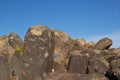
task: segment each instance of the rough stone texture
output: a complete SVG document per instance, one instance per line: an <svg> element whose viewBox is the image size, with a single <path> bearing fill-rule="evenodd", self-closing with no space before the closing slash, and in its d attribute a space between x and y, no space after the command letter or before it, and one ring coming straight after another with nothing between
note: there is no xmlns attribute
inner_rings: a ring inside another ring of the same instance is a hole
<svg viewBox="0 0 120 80"><path fill-rule="evenodd" d="M89 72L88 73L93 74L97 73L95 74L101 74L105 75L106 74L106 70L107 72L109 68L109 63L102 57L96 57L92 58L89 60L88 67Z"/></svg>
<svg viewBox="0 0 120 80"><path fill-rule="evenodd" d="M26 75L23 69L24 65L24 63L22 59L22 57L19 53L15 52L12 59L11 68L10 75L11 73L11 78L17 77L18 79L19 80L26 80Z"/></svg>
<svg viewBox="0 0 120 80"><path fill-rule="evenodd" d="M70 48L70 40L71 40L69 36L65 33L58 30L54 30L55 36L55 44L54 57L54 61L61 64L64 64L64 60L65 60L67 55L68 55Z"/></svg>
<svg viewBox="0 0 120 80"><path fill-rule="evenodd" d="M86 49L86 43L85 39L75 39L79 45L82 49Z"/></svg>
<svg viewBox="0 0 120 80"><path fill-rule="evenodd" d="M54 66L53 67L52 72L59 73L67 72L67 71L66 67L62 64L60 64L56 62L54 62Z"/></svg>
<svg viewBox="0 0 120 80"><path fill-rule="evenodd" d="M1 51L4 47L5 48L9 46L8 40L8 37L6 36L1 36L0 39L0 49Z"/></svg>
<svg viewBox="0 0 120 80"><path fill-rule="evenodd" d="M49 77L43 80L108 80L105 76L98 74L84 74L70 73L59 73L61 74L56 74L52 75Z"/></svg>
<svg viewBox="0 0 120 80"><path fill-rule="evenodd" d="M18 37L20 36L15 33L14 32L10 33L10 35L8 37L8 41L11 47L12 46L14 49L19 47L23 45L23 43L20 37Z"/></svg>
<svg viewBox="0 0 120 80"><path fill-rule="evenodd" d="M79 42L81 41L77 39L72 39L71 44L72 44L70 52L72 52L82 50L82 47L83 49L81 42L83 41Z"/></svg>
<svg viewBox="0 0 120 80"><path fill-rule="evenodd" d="M72 56L71 54L68 66L68 72L71 73L79 73L84 74L88 72L87 70L88 60L86 55L84 54L76 53L72 53Z"/></svg>
<svg viewBox="0 0 120 80"><path fill-rule="evenodd" d="M95 45L96 44L92 41L91 41L87 43L86 47L89 48L93 48Z"/></svg>
<svg viewBox="0 0 120 80"><path fill-rule="evenodd" d="M23 65L23 67L25 78L25 80L33 80L38 77L41 76L42 76L50 72L51 72L53 65L53 61L54 45L54 32L52 30L45 26L35 26L31 28L30 28L26 34L25 38L23 54L22 57L24 67Z"/></svg>
<svg viewBox="0 0 120 80"><path fill-rule="evenodd" d="M8 40L8 36L3 36L1 37L0 38L0 80L9 80L10 78L11 73L10 75L11 67L10 69L11 66L11 60L13 55L15 51L9 44Z"/></svg>
<svg viewBox="0 0 120 80"><path fill-rule="evenodd" d="M57 30L54 30L55 36L55 45L54 56L54 60L55 66L54 64L55 72L65 72L66 70L65 69L68 63L68 58L67 57L71 48L71 40L69 36L65 33L61 31ZM59 68L61 69L58 69Z"/></svg>
<svg viewBox="0 0 120 80"><path fill-rule="evenodd" d="M109 49L109 48L112 44L112 40L108 38L104 38L100 40L96 43L96 44L94 48L99 50L108 49Z"/></svg>
<svg viewBox="0 0 120 80"><path fill-rule="evenodd" d="M10 72L9 68L10 66L8 62L9 62L8 59L8 57L0 55L0 80L9 80L10 78L10 77L9 70Z"/></svg>
<svg viewBox="0 0 120 80"><path fill-rule="evenodd" d="M110 62L110 67L111 67L108 73L107 74L109 78L110 78L110 80L114 79L119 80L120 80L120 57L119 59L113 60ZM109 74L110 75L108 75L108 74ZM113 79L111 79L111 78L112 78Z"/></svg>

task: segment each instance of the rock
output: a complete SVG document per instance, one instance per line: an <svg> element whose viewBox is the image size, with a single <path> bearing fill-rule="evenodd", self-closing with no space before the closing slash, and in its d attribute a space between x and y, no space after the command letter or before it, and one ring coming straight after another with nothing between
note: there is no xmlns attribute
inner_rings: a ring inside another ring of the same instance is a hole
<svg viewBox="0 0 120 80"><path fill-rule="evenodd" d="M113 60L110 62L110 67L106 74L106 77L110 78L108 79L111 80L120 80L120 57L119 59Z"/></svg>
<svg viewBox="0 0 120 80"><path fill-rule="evenodd" d="M100 50L109 49L109 48L112 44L112 40L108 38L104 38L100 40L99 40L96 44L94 48Z"/></svg>
<svg viewBox="0 0 120 80"><path fill-rule="evenodd" d="M54 45L54 38L55 36L53 31L47 27L45 26L33 26L35 27L31 27L26 34L24 44L22 58L24 67L23 65L23 68L25 76L25 80L34 80L36 78L40 76L42 77L45 74L49 74L47 73L51 72L53 65L53 61ZM18 76L17 74L16 76Z"/></svg>
<svg viewBox="0 0 120 80"><path fill-rule="evenodd" d="M105 57L94 57L90 59L88 64L88 68L89 72L87 73L94 74L101 74L105 75L109 68L109 63L103 58Z"/></svg>
<svg viewBox="0 0 120 80"><path fill-rule="evenodd" d="M9 44L8 40L8 36L3 36L1 37L0 38L0 80L9 80L11 76L10 71L11 73L11 64L12 60L11 60L13 55L15 51Z"/></svg>
<svg viewBox="0 0 120 80"><path fill-rule="evenodd" d="M109 63L113 60L119 59L120 58L120 54L118 53L120 53L120 49L118 48L111 48L113 49L101 50L95 50L97 51L101 52L100 53Z"/></svg>
<svg viewBox="0 0 120 80"><path fill-rule="evenodd" d="M70 57L70 59L68 65L68 72L71 73L79 73L84 74L88 72L87 68L88 62L87 56L85 54L75 53L77 52L73 53L72 53Z"/></svg>
<svg viewBox="0 0 120 80"><path fill-rule="evenodd" d="M70 40L70 37L65 33L59 30L54 30L55 38L61 40L61 41L65 41L66 42Z"/></svg>
<svg viewBox="0 0 120 80"><path fill-rule="evenodd" d="M58 73L65 72L66 72L66 66L68 63L67 55L69 54L70 46L70 40L71 40L69 36L65 33L58 30L54 30L55 36L55 44L54 57L54 71Z"/></svg>
<svg viewBox="0 0 120 80"><path fill-rule="evenodd" d="M16 35L18 34L11 32L13 33L10 33L9 37L8 35L8 41L10 45L11 46L15 49L23 45L23 43L20 37L18 36L20 35Z"/></svg>
<svg viewBox="0 0 120 80"><path fill-rule="evenodd" d="M8 37L6 36L1 36L0 39L0 50L1 50L5 48L10 46L8 42Z"/></svg>
<svg viewBox="0 0 120 80"><path fill-rule="evenodd" d="M51 75L47 78L43 80L108 80L106 77L100 74L84 74L70 73L62 73L58 74Z"/></svg>
<svg viewBox="0 0 120 80"><path fill-rule="evenodd" d="M67 71L66 67L62 64L60 64L56 62L54 62L54 65L52 71L54 73L60 73L67 72Z"/></svg>
<svg viewBox="0 0 120 80"><path fill-rule="evenodd" d="M0 55L0 80L9 80L10 78L10 73L9 75L10 69L9 70L10 65L9 62L8 57Z"/></svg>
<svg viewBox="0 0 120 80"><path fill-rule="evenodd" d="M21 55L17 52L15 52L12 58L11 69L11 73L10 71L11 77L12 78L18 78L18 80L26 80L26 76L27 77L25 72L23 68L24 66L24 61L22 59L22 55Z"/></svg>
<svg viewBox="0 0 120 80"><path fill-rule="evenodd" d="M79 51L83 49L81 42L83 41L79 42L81 41L77 39L72 39L71 44L72 44L70 52Z"/></svg>
<svg viewBox="0 0 120 80"><path fill-rule="evenodd" d="M77 43L78 41L79 46L83 47L82 48L82 49L86 49L86 43L85 39L76 39Z"/></svg>
<svg viewBox="0 0 120 80"><path fill-rule="evenodd" d="M68 64L67 61L67 55L68 55L71 48L71 44L70 46L71 42L71 40L69 36L65 33L61 31L57 30L54 30L55 36L55 44L54 57L54 62L59 64L63 66L67 65Z"/></svg>
<svg viewBox="0 0 120 80"><path fill-rule="evenodd" d="M92 41L88 42L86 47L89 48L93 48L95 45L96 44Z"/></svg>

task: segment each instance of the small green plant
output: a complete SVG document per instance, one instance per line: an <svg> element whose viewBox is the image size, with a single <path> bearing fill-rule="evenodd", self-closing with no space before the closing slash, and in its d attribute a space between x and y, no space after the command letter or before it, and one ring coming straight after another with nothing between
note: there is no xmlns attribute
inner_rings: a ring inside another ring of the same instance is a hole
<svg viewBox="0 0 120 80"><path fill-rule="evenodd" d="M16 52L20 54L21 56L23 51L23 46L19 46L21 47L16 48Z"/></svg>

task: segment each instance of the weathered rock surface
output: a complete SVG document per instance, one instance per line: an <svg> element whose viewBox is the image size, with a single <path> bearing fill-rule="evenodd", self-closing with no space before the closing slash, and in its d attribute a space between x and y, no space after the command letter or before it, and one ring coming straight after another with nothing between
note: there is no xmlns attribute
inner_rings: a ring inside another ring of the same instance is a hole
<svg viewBox="0 0 120 80"><path fill-rule="evenodd" d="M110 67L111 67L108 71L106 75L108 76L110 80L120 80L120 57L119 59L113 60L110 62Z"/></svg>
<svg viewBox="0 0 120 80"><path fill-rule="evenodd" d="M6 34L5 36L1 36L0 39L0 80L9 80L11 77L11 72L10 74L11 70L11 67L12 57L15 51L15 49L13 49L9 42L9 38Z"/></svg>
<svg viewBox="0 0 120 80"><path fill-rule="evenodd" d="M31 28L30 28L26 34L24 44L24 48L22 56L23 66L24 73L25 77L25 80L34 80L38 77L41 76L41 77L46 74L50 72L51 72L53 65L53 60L54 44L54 38L55 36L53 31L47 27L45 26L36 26Z"/></svg>
<svg viewBox="0 0 120 80"><path fill-rule="evenodd" d="M70 44L71 39L70 38L67 34L58 30L54 30L55 38L55 44L54 57L54 61L59 63L62 64L63 64L64 60L65 60L67 55L68 55L70 48L71 45Z"/></svg>
<svg viewBox="0 0 120 80"><path fill-rule="evenodd" d="M108 80L105 76L98 74L84 74L70 73L59 73L61 74L56 74L52 75L49 77L43 80Z"/></svg>
<svg viewBox="0 0 120 80"><path fill-rule="evenodd" d="M82 54L75 52L73 53L72 54L70 57L68 65L68 72L71 73L77 73L86 74L87 72L88 59L86 55L84 54Z"/></svg>
<svg viewBox="0 0 120 80"><path fill-rule="evenodd" d="M11 34L10 32L10 35L8 37L9 40L8 41L10 45L11 46L15 49L23 45L23 42L19 36L20 35L16 35L18 34L12 32Z"/></svg>
<svg viewBox="0 0 120 80"><path fill-rule="evenodd" d="M54 57L54 63L55 65L54 66L55 72L65 72L66 70L65 69L68 63L67 55L68 55L71 48L71 38L65 33L58 30L54 30L55 38L55 44Z"/></svg>
<svg viewBox="0 0 120 80"><path fill-rule="evenodd" d="M109 49L112 44L112 40L108 38L104 38L100 40L96 43L95 48L96 49L101 50L105 49Z"/></svg>
<svg viewBox="0 0 120 80"><path fill-rule="evenodd" d="M0 54L0 80L9 80L10 78L9 70L10 72L9 68L10 66L8 62L9 62L7 57L5 56L1 56Z"/></svg>
<svg viewBox="0 0 120 80"><path fill-rule="evenodd" d="M87 43L86 47L89 48L93 48L95 45L96 44L92 41L91 41Z"/></svg>
<svg viewBox="0 0 120 80"><path fill-rule="evenodd" d="M89 60L88 67L89 72L88 73L93 74L97 73L95 74L101 74L105 75L106 74L106 70L107 72L109 68L109 63L103 58L105 57L95 57L97 58L92 58Z"/></svg>

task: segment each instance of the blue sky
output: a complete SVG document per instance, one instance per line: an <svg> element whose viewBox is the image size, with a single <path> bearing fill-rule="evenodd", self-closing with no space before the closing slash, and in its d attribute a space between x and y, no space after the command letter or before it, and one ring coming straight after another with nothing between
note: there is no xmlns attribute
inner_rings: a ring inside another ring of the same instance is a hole
<svg viewBox="0 0 120 80"><path fill-rule="evenodd" d="M113 39L113 46L116 47L120 47L120 37L119 39L120 33L120 0L0 0L0 35L3 35L8 34L11 32L15 32L20 35L21 38L24 39L25 34L29 27L37 25L46 25L54 29L57 29L65 32L71 36L73 38L83 38L87 40L88 41L92 40L93 41L97 41L102 38L105 37L109 37Z"/></svg>

